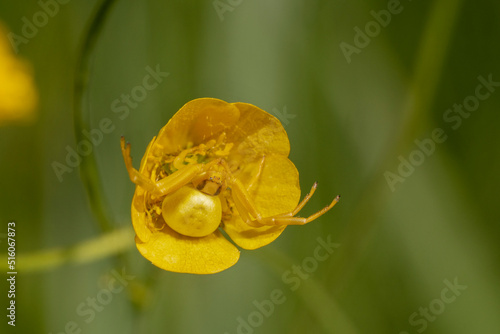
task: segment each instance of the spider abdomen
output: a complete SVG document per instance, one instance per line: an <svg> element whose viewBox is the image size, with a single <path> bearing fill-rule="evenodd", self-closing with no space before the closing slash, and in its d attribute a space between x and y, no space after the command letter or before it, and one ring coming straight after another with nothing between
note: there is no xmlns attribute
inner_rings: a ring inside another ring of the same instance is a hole
<svg viewBox="0 0 500 334"><path fill-rule="evenodd" d="M185 186L166 196L162 204L162 214L167 225L177 232L183 235L193 237L201 237L206 236L214 232L220 224L222 215L221 203L219 197L206 194L189 186Z"/></svg>

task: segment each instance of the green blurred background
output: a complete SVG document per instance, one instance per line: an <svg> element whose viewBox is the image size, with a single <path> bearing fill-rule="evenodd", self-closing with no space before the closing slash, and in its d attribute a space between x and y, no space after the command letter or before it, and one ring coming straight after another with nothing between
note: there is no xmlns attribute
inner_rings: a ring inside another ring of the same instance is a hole
<svg viewBox="0 0 500 334"><path fill-rule="evenodd" d="M474 99L480 76L500 82L500 3L492 0L380 1L233 0L209 1L112 1L93 45L87 45L87 84L83 92L82 113L75 113L73 87L83 44L101 1L71 1L65 2L28 43L19 45L19 56L32 63L40 96L37 123L22 126L12 125L0 128L0 205L2 257L5 253L7 221L17 221L17 327L2 325L8 333L302 333L500 333L500 261L498 188L499 183L500 91L494 86L469 115L445 121L447 109ZM340 192L343 200L330 212L310 225L289 228L272 244L256 251L242 251L239 263L222 273L205 276L170 273L154 267L135 250L129 210L135 186L129 181L118 146L121 134L131 142L136 167L149 141L184 103L199 96L252 103L280 118L291 140L291 159L298 167L303 195L318 180L318 190L302 214L314 213ZM113 126L82 164L58 178L53 168L54 162L66 163L67 147L75 150L84 129L95 129L108 117ZM0 18L10 31L21 36L24 22L43 10L44 1L0 2ZM170 74L125 114L112 108L112 103L141 84L149 66ZM428 142L435 128L442 128L447 138L428 155L421 154L415 140ZM312 260L320 238L340 245L324 262ZM391 187L386 172L397 174L402 159L411 159L419 164ZM109 294L109 281L119 273L126 275L124 290ZM3 313L7 304L5 279L2 286ZM342 50L348 43L355 52L346 57ZM268 301L281 292L280 304ZM386 15L388 7L394 12L389 23ZM388 24L373 23L377 15ZM358 36L367 26L371 35ZM311 273L297 272L303 264ZM446 287L458 283L454 291Z"/></svg>

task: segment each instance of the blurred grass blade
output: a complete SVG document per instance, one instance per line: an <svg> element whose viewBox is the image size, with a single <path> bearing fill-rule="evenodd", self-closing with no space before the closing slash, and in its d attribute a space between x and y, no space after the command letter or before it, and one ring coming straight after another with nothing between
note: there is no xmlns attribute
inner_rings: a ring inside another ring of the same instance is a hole
<svg viewBox="0 0 500 334"><path fill-rule="evenodd" d="M302 280L300 286L294 293L297 293L300 298L310 311L312 316L315 318L326 333L358 334L358 331L348 316L331 296L331 292L317 279L310 277L306 280ZM278 250L271 247L263 247L260 251L256 252L256 256L269 265L270 269L281 279L283 273L295 264L288 256Z"/></svg>
<svg viewBox="0 0 500 334"><path fill-rule="evenodd" d="M415 117L421 113L427 118L429 116L443 69L448 49L452 39L452 35L459 15L463 0L457 0L453 1L439 1L435 2L429 17L418 51L419 51L414 68L412 88L416 98L413 102L413 108L412 113Z"/></svg>
<svg viewBox="0 0 500 334"><path fill-rule="evenodd" d="M415 61L414 75L410 84L410 92L405 109L405 113L398 128L398 134L392 146L388 147L379 167L375 171L367 182L365 189L356 201L358 205L352 210L353 215L341 243L346 246L339 249L337 256L333 259L332 270L330 281L336 289L340 287L339 281L346 279L348 274L363 253L372 228L376 221L381 209L386 207L385 203L391 194L384 176L384 172L392 168L399 155L406 151L420 132L428 126L429 116L447 54L448 46L460 12L463 0L440 0L433 3L431 7L428 20L418 49L420 50Z"/></svg>
<svg viewBox="0 0 500 334"><path fill-rule="evenodd" d="M407 104L406 112L407 118L404 122L403 130L400 134L400 145L396 147L395 153L400 152L408 147L423 129L429 126L429 117L442 73L452 35L459 15L463 0L447 1L449 0L442 0L434 2L418 48L418 52L414 66L410 95Z"/></svg>

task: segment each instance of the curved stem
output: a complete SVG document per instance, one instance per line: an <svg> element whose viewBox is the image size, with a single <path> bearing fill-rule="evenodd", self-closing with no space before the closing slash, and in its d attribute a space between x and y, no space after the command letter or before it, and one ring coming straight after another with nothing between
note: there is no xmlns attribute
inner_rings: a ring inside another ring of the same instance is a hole
<svg viewBox="0 0 500 334"><path fill-rule="evenodd" d="M74 99L73 103L74 121L74 127L77 144L86 139L83 134L83 130L90 131L90 114L87 109L83 107L84 99L89 80L89 69L91 56L111 8L117 2L114 0L103 0L97 9L90 23L81 48L81 52L77 60L74 87ZM80 175L88 196L91 208L100 226L103 231L109 231L112 227L106 212L105 207L106 207L98 171L95 154L94 146L91 152L88 156L82 158L80 166Z"/></svg>

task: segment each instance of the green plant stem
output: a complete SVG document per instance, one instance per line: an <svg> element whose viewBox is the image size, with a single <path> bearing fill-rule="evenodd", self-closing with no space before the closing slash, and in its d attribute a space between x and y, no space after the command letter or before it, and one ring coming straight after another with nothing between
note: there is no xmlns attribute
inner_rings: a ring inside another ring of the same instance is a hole
<svg viewBox="0 0 500 334"><path fill-rule="evenodd" d="M83 107L86 90L89 80L89 69L91 56L109 13L116 0L103 0L99 6L90 22L87 32L83 41L80 54L77 60L74 87L74 128L77 143L87 139L83 135L83 130L90 131L91 123L90 113L87 108ZM80 166L80 175L88 196L91 208L100 226L103 231L110 231L112 228L109 218L105 210L106 206L96 161L95 146L90 154L82 159Z"/></svg>
<svg viewBox="0 0 500 334"><path fill-rule="evenodd" d="M84 241L68 248L54 248L33 253L23 254L18 254L17 268L19 272L26 273L31 273L41 271L45 271L67 264L72 264L77 265L99 260L114 255L120 254L127 250L133 246L135 233L130 227L128 227L98 236L99 237ZM2 261L3 270L7 271L7 261Z"/></svg>

